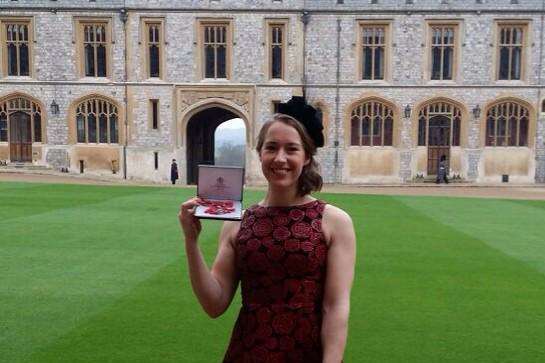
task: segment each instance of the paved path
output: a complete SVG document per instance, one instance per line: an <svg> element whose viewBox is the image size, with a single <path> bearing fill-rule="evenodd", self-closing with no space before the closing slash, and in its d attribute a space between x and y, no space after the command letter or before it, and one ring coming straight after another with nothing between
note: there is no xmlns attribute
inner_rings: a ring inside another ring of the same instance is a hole
<svg viewBox="0 0 545 363"><path fill-rule="evenodd" d="M456 184L442 185L424 184L394 185L387 186L383 185L364 185L360 186L348 185L329 184L324 186L323 191L335 193L352 193L386 195L418 195L441 196L453 196L518 199L545 200L545 185L512 185L508 184L494 185ZM129 185L173 187L169 184L127 180L103 179L62 174L54 175L15 172L17 173L0 172L0 182L5 181L39 182L44 183L93 184L98 185ZM252 187L249 189L264 190L264 187Z"/></svg>

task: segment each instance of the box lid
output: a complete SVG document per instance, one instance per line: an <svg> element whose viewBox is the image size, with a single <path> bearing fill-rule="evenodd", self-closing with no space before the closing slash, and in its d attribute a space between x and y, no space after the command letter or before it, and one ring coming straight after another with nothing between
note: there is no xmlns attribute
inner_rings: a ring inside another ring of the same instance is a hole
<svg viewBox="0 0 545 363"><path fill-rule="evenodd" d="M244 179L244 168L238 167L204 165L198 165L198 176L197 195L202 198L210 199L233 200L242 200Z"/></svg>

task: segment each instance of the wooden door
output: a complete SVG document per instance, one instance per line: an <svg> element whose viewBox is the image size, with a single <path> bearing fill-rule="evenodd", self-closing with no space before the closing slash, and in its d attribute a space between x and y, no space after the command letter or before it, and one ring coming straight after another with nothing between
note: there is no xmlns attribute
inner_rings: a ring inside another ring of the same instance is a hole
<svg viewBox="0 0 545 363"><path fill-rule="evenodd" d="M447 165L447 170L449 170L450 160L451 121L449 117L442 115L432 117L429 119L428 140L428 168L427 175L437 175L440 158L444 155L446 157Z"/></svg>
<svg viewBox="0 0 545 363"><path fill-rule="evenodd" d="M31 123L31 119L29 114L22 112L15 112L9 116L10 143L10 158L12 162L32 162L32 146Z"/></svg>

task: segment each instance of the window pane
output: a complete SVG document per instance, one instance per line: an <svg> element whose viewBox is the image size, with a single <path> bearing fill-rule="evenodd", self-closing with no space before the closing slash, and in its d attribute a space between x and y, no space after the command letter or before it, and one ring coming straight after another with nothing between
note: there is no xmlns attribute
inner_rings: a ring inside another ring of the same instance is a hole
<svg viewBox="0 0 545 363"><path fill-rule="evenodd" d="M512 49L512 53L511 74L511 79L514 80L519 80L521 76L521 55L522 57L521 49L520 47L516 47Z"/></svg>
<svg viewBox="0 0 545 363"><path fill-rule="evenodd" d="M507 80L509 76L509 49L506 47L501 47L500 49L499 72L499 79L502 80Z"/></svg>
<svg viewBox="0 0 545 363"><path fill-rule="evenodd" d="M420 118L419 120L418 133L418 146L424 146L426 145L425 141L426 137L426 121L424 118Z"/></svg>
<svg viewBox="0 0 545 363"><path fill-rule="evenodd" d="M486 146L494 146L495 142L494 143L495 135L495 123L493 118L491 117L490 116L487 120L486 129Z"/></svg>
<svg viewBox="0 0 545 363"><path fill-rule="evenodd" d="M363 52L362 63L363 61L362 68L362 79L372 79L372 48L370 47L364 47Z"/></svg>
<svg viewBox="0 0 545 363"><path fill-rule="evenodd" d="M217 63L218 61L217 68L217 77L215 78L226 78L226 49L224 45L221 45L217 47Z"/></svg>
<svg viewBox="0 0 545 363"><path fill-rule="evenodd" d="M460 146L460 120L457 116L453 121L453 135L452 146Z"/></svg>
<svg viewBox="0 0 545 363"><path fill-rule="evenodd" d="M272 49L272 78L282 78L282 50L281 46L273 46Z"/></svg>
<svg viewBox="0 0 545 363"><path fill-rule="evenodd" d="M451 47L445 47L444 49L443 62L443 79L447 80L451 80L452 79L453 69L453 48Z"/></svg>
<svg viewBox="0 0 545 363"><path fill-rule="evenodd" d="M107 143L108 141L108 132L107 117L104 113L99 116L99 142L102 143Z"/></svg>
<svg viewBox="0 0 545 363"><path fill-rule="evenodd" d="M385 119L384 126L384 146L392 146L393 144L393 118L389 117Z"/></svg>
<svg viewBox="0 0 545 363"><path fill-rule="evenodd" d="M29 63L28 48L27 44L21 44L19 49L20 53L20 76L29 76Z"/></svg>
<svg viewBox="0 0 545 363"><path fill-rule="evenodd" d="M353 117L351 121L351 145L352 145L356 146L360 144L359 136L360 134L360 125L361 123L358 117Z"/></svg>
<svg viewBox="0 0 545 363"><path fill-rule="evenodd" d="M77 127L77 142L80 143L85 143L86 141L86 132L84 116L80 114L81 115L78 115L76 119Z"/></svg>
<svg viewBox="0 0 545 363"><path fill-rule="evenodd" d="M379 47L375 49L374 70L374 79L380 80L384 79L384 49L383 47Z"/></svg>
<svg viewBox="0 0 545 363"><path fill-rule="evenodd" d="M497 129L496 142L496 146L506 146L507 144L506 136L507 130L506 123L506 119L502 117L497 120Z"/></svg>
<svg viewBox="0 0 545 363"><path fill-rule="evenodd" d="M431 79L434 80L439 80L441 76L441 48L439 47L433 47L432 50L432 66Z"/></svg>
<svg viewBox="0 0 545 363"><path fill-rule="evenodd" d="M373 133L372 145L376 146L380 146L382 143L381 139L382 135L382 123L380 117L376 116L373 120L373 126L372 135Z"/></svg>
<svg viewBox="0 0 545 363"><path fill-rule="evenodd" d="M5 114L1 114L0 117L0 141L7 141L7 118Z"/></svg>
<svg viewBox="0 0 545 363"><path fill-rule="evenodd" d="M8 75L13 76L17 76L17 50L15 44L10 44L7 46L8 66Z"/></svg>
<svg viewBox="0 0 545 363"><path fill-rule="evenodd" d="M159 47L155 45L151 45L149 49L150 53L149 55L150 57L149 61L150 67L150 73L149 77L159 77Z"/></svg>
<svg viewBox="0 0 545 363"><path fill-rule="evenodd" d="M34 142L40 142L42 141L41 128L41 118L40 114L36 113L34 115Z"/></svg>
<svg viewBox="0 0 545 363"><path fill-rule="evenodd" d="M519 142L518 146L527 146L528 144L528 118L524 117L520 119L519 132Z"/></svg>
<svg viewBox="0 0 545 363"><path fill-rule="evenodd" d="M97 142L96 123L96 116L92 114L91 114L89 115L88 116L88 142L91 143L95 143Z"/></svg>
<svg viewBox="0 0 545 363"><path fill-rule="evenodd" d="M93 77L95 76L94 55L94 51L93 47L89 44L88 43L85 47L85 75L89 77Z"/></svg>
<svg viewBox="0 0 545 363"><path fill-rule="evenodd" d="M97 76L100 77L106 77L106 65L107 67L106 60L106 48L104 45L101 45L97 46Z"/></svg>
<svg viewBox="0 0 545 363"><path fill-rule="evenodd" d="M110 118L110 143L118 143L118 127L117 116L115 115L111 115Z"/></svg>
<svg viewBox="0 0 545 363"><path fill-rule="evenodd" d="M517 122L516 118L513 117L509 119L508 141L508 145L511 146L516 146L517 136Z"/></svg>
<svg viewBox="0 0 545 363"><path fill-rule="evenodd" d="M369 117L364 117L362 121L362 142L361 144L365 146L369 146L371 141L370 128L370 121Z"/></svg>
<svg viewBox="0 0 545 363"><path fill-rule="evenodd" d="M214 78L215 76L214 72L215 66L215 59L214 50L213 46L210 45L205 47L205 78Z"/></svg>

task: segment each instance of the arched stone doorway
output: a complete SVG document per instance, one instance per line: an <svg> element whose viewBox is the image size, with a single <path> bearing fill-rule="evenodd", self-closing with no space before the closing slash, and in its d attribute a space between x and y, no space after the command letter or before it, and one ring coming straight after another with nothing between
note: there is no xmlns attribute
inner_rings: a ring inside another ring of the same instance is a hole
<svg viewBox="0 0 545 363"><path fill-rule="evenodd" d="M43 124L41 107L38 102L24 96L14 96L0 102L0 142L9 142L9 159L13 162L32 162L33 156L33 152L32 147L34 142L38 143L42 143Z"/></svg>
<svg viewBox="0 0 545 363"><path fill-rule="evenodd" d="M213 165L215 158L215 131L220 124L231 119L239 118L240 116L224 108L215 106L203 110L193 115L189 120L187 124L186 133L187 146L186 150L187 154L187 184L197 184L197 178L198 164L204 164Z"/></svg>
<svg viewBox="0 0 545 363"><path fill-rule="evenodd" d="M438 164L441 157L445 155L447 162L447 171L450 167L451 146L460 146L461 123L462 115L460 108L449 102L440 101L429 103L420 109L418 123L418 146L427 146L428 150L427 163L427 175L437 175Z"/></svg>

